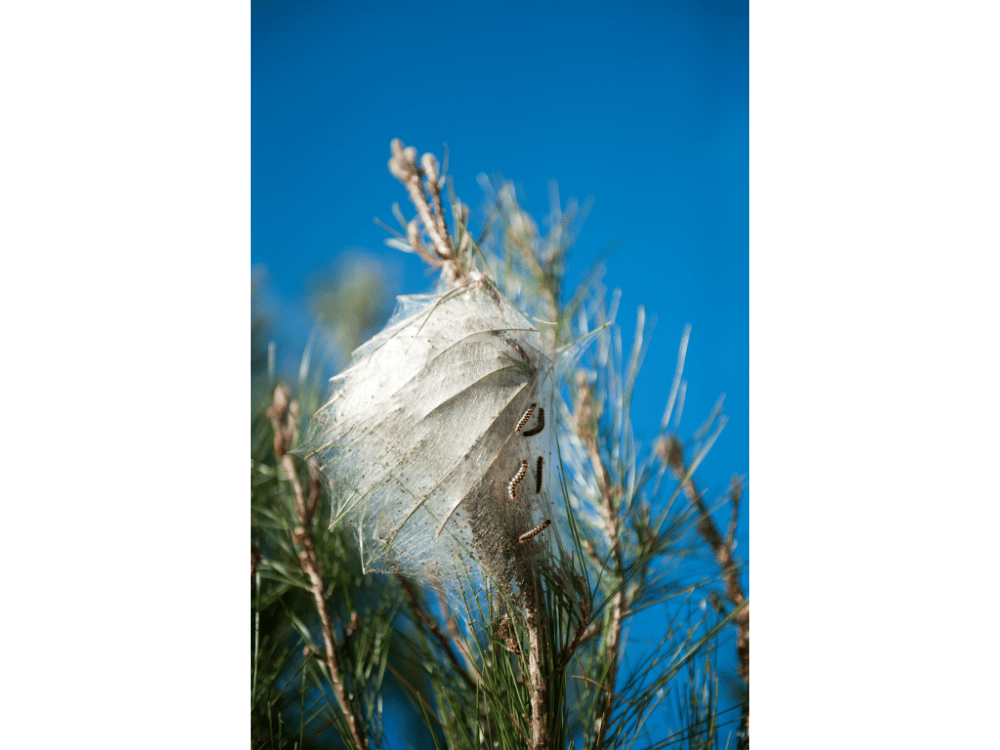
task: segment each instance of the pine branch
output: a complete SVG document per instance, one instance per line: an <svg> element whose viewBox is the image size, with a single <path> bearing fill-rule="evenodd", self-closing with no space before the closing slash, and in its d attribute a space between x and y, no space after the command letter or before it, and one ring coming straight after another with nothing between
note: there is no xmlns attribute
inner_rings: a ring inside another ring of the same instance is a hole
<svg viewBox="0 0 1000 750"><path fill-rule="evenodd" d="M355 712L348 699L338 661L336 642L333 635L330 616L325 603L324 584L320 575L317 556L312 534L312 523L320 492L320 475L313 461L308 463L310 478L309 499L305 499L300 481L291 456L288 451L292 444L298 413L298 404L290 399L288 388L282 384L276 388L272 405L267 412L274 428L274 446L275 452L293 488L296 510L301 525L294 532L294 541L301 550L299 556L301 567L308 578L321 622L326 649L325 660L339 705L347 721L351 733L359 750L367 750L368 743L361 717Z"/></svg>
<svg viewBox="0 0 1000 750"><path fill-rule="evenodd" d="M739 576L739 567L733 559L734 536L743 486L737 479L733 479L730 491L730 498L733 508L729 529L724 540L715 524L701 494L696 489L693 478L689 477L683 486L683 490L699 514L697 528L711 548L721 569L725 585L726 596L736 609L733 619L737 625L737 652L741 677L749 686L749 603L743 591ZM689 473L685 463L683 447L677 437L671 436L661 445L661 456L680 481Z"/></svg>
<svg viewBox="0 0 1000 750"><path fill-rule="evenodd" d="M623 572L623 562L620 541L620 521L613 497L614 491L597 443L597 433L592 391L585 375L581 371L577 378L577 405L575 417L575 428L587 451L596 477L601 497L601 513L605 526L605 531L613 552L614 572L617 579L621 580ZM597 720L597 734L594 745L595 750L603 749L614 703L621 633L624 617L625 590L623 586L617 586L611 602L610 622L605 637L609 665L602 688L605 696L601 713Z"/></svg>
<svg viewBox="0 0 1000 750"><path fill-rule="evenodd" d="M459 661L451 647L452 642L446 634L442 632L436 621L420 604L412 584L405 576L399 575L397 578L411 607L423 624L439 643L444 653L453 666L457 673L475 694L480 690L479 675L474 679Z"/></svg>
<svg viewBox="0 0 1000 750"><path fill-rule="evenodd" d="M526 606L526 619L529 638L529 673L531 688L531 716L532 746L533 750L545 750L548 746L548 725L550 720L547 666L549 662L546 658L547 645L545 604L540 582L537 575L533 575L525 591Z"/></svg>
<svg viewBox="0 0 1000 750"><path fill-rule="evenodd" d="M337 644L319 560L328 560L328 539L312 532L320 494L317 465L310 459L305 488L290 454L298 412L286 389L275 390L268 415L274 428L274 454L290 485L283 484L282 512L273 513L264 501L279 476L269 461L256 473L255 514L284 531L256 539L266 557L252 550L252 571L297 590L302 583L291 555L297 552L308 590L322 626L325 648L302 674L327 672L316 685L330 684L340 710L332 709L337 729L360 749L379 743L381 735L374 701L385 670L414 696L413 708L447 748L528 747L535 750L573 745L597 750L630 745L665 696L684 695L678 734L700 748L715 742L719 725L712 665L719 631L737 625L741 676L749 682L749 611L732 554L743 487L735 481L730 491L733 513L724 537L712 520L679 449L666 441L642 455L632 432L630 404L641 357L642 315L632 357L623 364L618 329L596 338L600 347L590 370L562 383L568 346L613 325L618 298L608 301L596 271L565 306L561 302L565 258L578 212L572 201L563 214L555 197L546 237L518 204L512 184L502 182L483 236L472 246L467 207L448 190L455 231L450 233L440 192L445 183L435 158L393 141L389 170L405 186L418 216L410 222L393 209L405 231L388 244L415 253L442 273L441 305L471 289L503 299L531 322L519 328L544 342L529 363L549 362L557 396L545 410L560 442L545 454L546 485L540 459L532 481L525 455L507 455L512 469L488 491L501 491L513 515L494 522L510 533L490 549L483 544L482 526L472 526L468 583L458 583L470 627L462 627L450 614L454 581L439 581L443 567L426 566L428 595L418 589L420 578L389 577L402 588L392 607L406 600L419 636L415 662L381 661L374 644L385 643L394 619L360 617L353 611L343 644ZM355 515L345 503L381 502L387 497L358 484L386 471L406 489L406 472L434 476L437 467L410 466L411 455L395 455L396 432L385 431L392 461L374 459L363 451L383 419L379 414L336 447L337 464L323 457L335 518L360 541L363 565L384 541L392 545L409 517L395 519L389 528L347 526L376 516ZM623 634L633 614L682 594L688 607L668 605L668 628L657 651L630 673ZM715 607L697 614L695 592L706 585L702 571L695 580L685 576L702 542L692 532L691 518L721 567L730 611L717 621ZM673 473L681 481L665 507L651 518L663 478ZM389 555L387 563L414 576L411 560ZM495 507L488 498L466 509L477 518ZM512 434L537 441L534 434L513 419ZM437 502L422 489L413 492L413 503ZM309 641L308 627L293 614L293 627ZM565 385L574 394L568 409L558 395ZM407 660L414 645L402 630L406 650L395 654ZM497 334L514 348L521 334ZM426 335L449 309L438 307ZM469 522L448 516L449 531ZM421 461L437 460L420 444ZM557 497L570 503L566 510L551 504ZM355 653L373 657L354 666ZM281 716L268 704L265 717ZM392 570L376 558L375 570Z"/></svg>

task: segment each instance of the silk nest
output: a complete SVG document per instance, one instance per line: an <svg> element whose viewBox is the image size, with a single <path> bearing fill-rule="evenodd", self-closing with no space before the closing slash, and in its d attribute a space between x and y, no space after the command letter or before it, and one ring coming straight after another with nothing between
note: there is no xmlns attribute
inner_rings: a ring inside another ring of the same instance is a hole
<svg viewBox="0 0 1000 750"><path fill-rule="evenodd" d="M306 450L317 459L329 483L332 506L331 525L348 524L356 537L365 570L399 572L445 588L457 581L480 580L483 575L515 584L522 566L529 565L554 538L555 528L548 528L557 478L553 458L556 415L556 387L552 357L544 351L542 333L487 280L481 278L443 294L400 297L395 313L383 330L356 350L348 367L333 379L330 397L315 415Z"/></svg>

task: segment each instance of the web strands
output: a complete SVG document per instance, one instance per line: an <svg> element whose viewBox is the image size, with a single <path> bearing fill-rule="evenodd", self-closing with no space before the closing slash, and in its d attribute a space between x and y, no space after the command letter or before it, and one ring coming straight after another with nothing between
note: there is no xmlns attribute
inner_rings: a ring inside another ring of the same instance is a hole
<svg viewBox="0 0 1000 750"><path fill-rule="evenodd" d="M506 554L510 539L532 528L533 511L548 499L522 490L519 504L506 503L506 488L524 460L548 453L546 434L528 441L511 433L530 402L551 402L540 393L551 388L551 364L540 351L540 337L527 320L488 286L442 297L402 298L400 308L387 328L357 351L350 367L335 379L332 397L316 416L309 443L333 484L333 521L349 520L354 526L366 568L384 570L400 566L405 572L427 578L454 578L454 568L468 567L472 553L492 568L491 556Z"/></svg>
<svg viewBox="0 0 1000 750"><path fill-rule="evenodd" d="M506 461L500 461L523 398L517 398L536 383L539 354L532 346L497 335L496 302L490 319L465 314L457 298L436 305L428 319L421 315L389 337L385 345L373 348L343 376L339 396L350 395L330 402L335 426L326 436L327 464L345 492L338 492L337 516L351 515L358 525L365 561L374 564L390 539L398 562L409 568L424 568L443 557L455 561L457 549L441 554L449 539L468 551L470 539L459 506L464 499L492 493L485 489L496 472L504 473ZM358 377L362 386L390 378L400 382L403 366L426 361L402 386L387 396L384 386L377 394L348 388ZM440 525L453 511L457 514L444 541L430 543ZM439 333L443 326L467 334L455 342ZM504 327L516 322L524 338L525 320L502 320ZM512 360L523 366L511 367Z"/></svg>

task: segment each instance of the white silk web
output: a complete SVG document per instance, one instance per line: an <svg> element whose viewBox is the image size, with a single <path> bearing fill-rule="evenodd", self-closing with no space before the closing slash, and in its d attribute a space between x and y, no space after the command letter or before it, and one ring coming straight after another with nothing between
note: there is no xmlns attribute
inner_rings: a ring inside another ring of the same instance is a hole
<svg viewBox="0 0 1000 750"><path fill-rule="evenodd" d="M526 317L512 307L489 281L481 279L445 294L402 297L388 326L357 350L349 367L333 379L332 395L314 417L307 453L317 456L331 486L332 523L349 522L354 529L365 570L395 570L446 587L477 572L476 560L494 579L509 582L517 575L518 566L536 555L553 530L538 529L551 519L550 493L554 492L552 471L556 389L551 358L544 352L541 334Z"/></svg>

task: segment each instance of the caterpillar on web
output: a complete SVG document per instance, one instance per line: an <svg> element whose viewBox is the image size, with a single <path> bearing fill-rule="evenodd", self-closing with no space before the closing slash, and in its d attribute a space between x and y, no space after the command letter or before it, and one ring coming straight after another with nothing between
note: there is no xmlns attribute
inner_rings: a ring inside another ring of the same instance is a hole
<svg viewBox="0 0 1000 750"><path fill-rule="evenodd" d="M522 535L517 539L520 544L528 541L542 532L551 524L551 520L547 520L538 526Z"/></svg>
<svg viewBox="0 0 1000 750"><path fill-rule="evenodd" d="M511 502L516 502L516 488L527 473L528 466L528 462L525 458L516 474L510 481L508 488L508 496Z"/></svg>
<svg viewBox="0 0 1000 750"><path fill-rule="evenodd" d="M539 406L538 411L538 425L530 430L526 430L523 434L524 437L530 437L539 434L544 429L545 425L544 408ZM533 411L534 405L532 407L522 420L522 423L519 428L530 418L530 413Z"/></svg>
<svg viewBox="0 0 1000 750"><path fill-rule="evenodd" d="M553 452L555 429L544 431L546 410L555 413L557 371L539 328L515 308L487 281L438 294L403 298L388 327L357 349L349 366L333 379L328 401L317 411L303 452L316 459L330 486L330 522L352 529L365 570L398 570L409 576L432 579L452 591L468 584L463 570L509 582L516 567L528 565L538 546L518 544L520 538L532 539L542 531L526 530L530 519L552 518L554 530L559 524L541 475L556 464ZM520 437L532 440L528 450Z"/></svg>
<svg viewBox="0 0 1000 750"><path fill-rule="evenodd" d="M514 434L518 434L528 422L534 412L537 404L533 402L523 415L514 430Z"/></svg>

